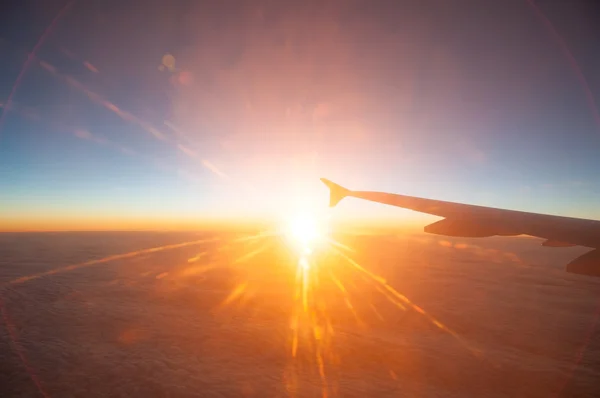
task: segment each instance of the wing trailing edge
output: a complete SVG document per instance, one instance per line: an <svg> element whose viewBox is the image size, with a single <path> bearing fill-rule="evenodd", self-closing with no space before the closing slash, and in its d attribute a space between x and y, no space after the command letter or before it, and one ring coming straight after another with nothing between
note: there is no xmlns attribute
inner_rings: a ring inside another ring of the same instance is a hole
<svg viewBox="0 0 600 398"><path fill-rule="evenodd" d="M457 237L488 237L496 235L498 232L490 228L483 224L466 220L448 218L435 222L424 227L424 232L433 234Z"/></svg>

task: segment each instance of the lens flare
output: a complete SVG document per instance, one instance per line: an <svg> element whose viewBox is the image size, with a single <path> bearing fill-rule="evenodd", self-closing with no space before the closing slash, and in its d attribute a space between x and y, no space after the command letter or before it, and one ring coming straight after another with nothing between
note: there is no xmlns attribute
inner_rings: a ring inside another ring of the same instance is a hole
<svg viewBox="0 0 600 398"><path fill-rule="evenodd" d="M325 219L319 219L315 216L309 213L302 213L286 219L282 228L282 234L290 245L295 248L303 255L310 255L315 248L321 243L326 241L328 229L326 224Z"/></svg>

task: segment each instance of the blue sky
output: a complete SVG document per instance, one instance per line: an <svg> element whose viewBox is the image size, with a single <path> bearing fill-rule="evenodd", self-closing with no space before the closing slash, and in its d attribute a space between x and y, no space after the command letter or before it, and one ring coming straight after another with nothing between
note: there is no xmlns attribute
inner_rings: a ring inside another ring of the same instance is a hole
<svg viewBox="0 0 600 398"><path fill-rule="evenodd" d="M239 2L235 7L213 2L144 2L145 13L130 5L116 5L98 1L69 9L47 36L17 88L0 134L0 221L31 223L43 215L54 214L56 219L127 218L169 219L268 214L296 206L326 204L326 192L317 179L323 176L355 189L388 191L454 201L573 216L599 218L600 127L594 119L595 97L600 91L600 59L596 51L598 32L591 10L582 2L538 2L537 9L523 2L396 2L355 0L341 4L300 2L258 7L252 2ZM12 23L4 24L0 36L0 54L9 61L0 66L0 99L5 103L27 55L65 2L56 0L38 8L33 0L9 12ZM407 216L406 212L348 201L338 212L382 217ZM175 65L161 66L170 53Z"/></svg>

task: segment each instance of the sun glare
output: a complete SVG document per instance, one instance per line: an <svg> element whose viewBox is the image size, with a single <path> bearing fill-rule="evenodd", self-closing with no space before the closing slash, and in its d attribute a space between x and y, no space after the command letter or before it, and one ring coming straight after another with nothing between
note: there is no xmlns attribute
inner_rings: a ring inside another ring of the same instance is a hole
<svg viewBox="0 0 600 398"><path fill-rule="evenodd" d="M283 233L289 243L296 248L300 250L305 254L309 254L315 247L318 243L324 239L327 233L326 223L313 215L304 213L306 214L299 214L286 220Z"/></svg>

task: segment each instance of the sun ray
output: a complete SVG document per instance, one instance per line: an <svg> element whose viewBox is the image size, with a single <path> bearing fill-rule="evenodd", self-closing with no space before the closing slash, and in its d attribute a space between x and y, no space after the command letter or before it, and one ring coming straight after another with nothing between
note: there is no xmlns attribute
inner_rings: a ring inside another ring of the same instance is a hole
<svg viewBox="0 0 600 398"><path fill-rule="evenodd" d="M44 61L39 61L40 66L56 78L82 93L93 103L102 107L115 114L124 121L137 125L142 130L157 140L169 143L174 148L188 157L198 162L203 167L218 177L226 180L230 180L229 176L221 170L212 162L207 159L199 159L198 154L195 152L179 143L175 142L151 123L118 106L101 95L91 90L85 85L70 75L60 73L56 67Z"/></svg>
<svg viewBox="0 0 600 398"><path fill-rule="evenodd" d="M378 291L393 305L399 308L400 310L405 311L407 310L406 306L405 306L394 297L386 288L381 286L380 284L376 284L375 286Z"/></svg>
<svg viewBox="0 0 600 398"><path fill-rule="evenodd" d="M292 339L292 345L291 350L292 358L296 358L298 349L299 340L298 332L299 328L300 316L300 310L299 310L302 294L302 284L303 272L300 266L296 266L296 281L294 285L295 286L294 301L293 313L291 321Z"/></svg>
<svg viewBox="0 0 600 398"><path fill-rule="evenodd" d="M189 263L197 262L201 257L205 256L208 252L209 251L205 251L203 252L202 252L193 257L190 258L186 261Z"/></svg>
<svg viewBox="0 0 600 398"><path fill-rule="evenodd" d="M218 265L214 264L207 264L209 265L199 266L195 266L187 267L181 271L180 272L180 276L188 277L189 276L198 276L203 274L218 267Z"/></svg>
<svg viewBox="0 0 600 398"><path fill-rule="evenodd" d="M246 236L234 239L233 241L236 242L240 242L251 241L269 237L273 237L279 234L275 231L269 230L268 231L264 231L254 235Z"/></svg>
<svg viewBox="0 0 600 398"><path fill-rule="evenodd" d="M232 291L219 307L222 308L230 304L234 301L239 298L246 292L247 286L247 282L243 282L234 288Z"/></svg>
<svg viewBox="0 0 600 398"><path fill-rule="evenodd" d="M299 261L298 266L302 274L302 279L301 283L302 289L302 301L304 312L308 312L308 297L310 285L308 284L310 283L309 276L310 266L307 259L303 256Z"/></svg>
<svg viewBox="0 0 600 398"><path fill-rule="evenodd" d="M355 268L369 276L374 281L378 283L400 302L407 305L418 313L425 317L428 321L439 329L447 333L453 337L470 352L477 357L481 357L482 351L474 348L469 344L457 333L428 313L422 308L412 302L404 295L400 293L386 282L385 279L367 270L361 266L354 260L338 249L334 248L335 251L348 261Z"/></svg>
<svg viewBox="0 0 600 398"><path fill-rule="evenodd" d="M345 303L347 307L352 313L358 325L363 326L364 324L360 318L350 299L350 295L348 291L340 280L336 277L331 269L328 270L331 279L341 292Z"/></svg>
<svg viewBox="0 0 600 398"><path fill-rule="evenodd" d="M163 272L161 273L157 275L156 275L155 279L161 279L167 277L169 273L167 272Z"/></svg>
<svg viewBox="0 0 600 398"><path fill-rule="evenodd" d="M385 320L383 316L381 314L377 309L373 303L369 303L370 307L372 310L376 315L380 321L385 322Z"/></svg>
<svg viewBox="0 0 600 398"><path fill-rule="evenodd" d="M349 252L355 253L356 251L352 248L348 246L343 244L336 240L330 237L328 237L327 240L328 243L332 245L345 250Z"/></svg>
<svg viewBox="0 0 600 398"><path fill-rule="evenodd" d="M145 249L130 252L106 257L77 264L67 266L31 275L18 278L7 283L9 285L16 285L21 284L44 277L71 271L78 269L110 262L117 260L132 258L140 255L185 247L195 245L218 241L220 238L211 238L161 246Z"/></svg>
<svg viewBox="0 0 600 398"><path fill-rule="evenodd" d="M76 0L71 0L62 7L42 33L32 50L28 55L17 76L6 99L6 103L9 108L13 98L16 94L17 90L20 85L25 74L28 71L29 67L36 57L39 50L54 30L61 18L68 13L76 2ZM0 115L0 133L1 133L8 112L5 110Z"/></svg>
<svg viewBox="0 0 600 398"><path fill-rule="evenodd" d="M246 244L247 248L249 246L251 247L261 243L263 239L266 239L266 237L259 234L257 235L253 235L240 238L231 239L228 243L221 246L215 251L219 252L223 252L239 248L241 244Z"/></svg>
<svg viewBox="0 0 600 398"><path fill-rule="evenodd" d="M291 323L292 337L291 350L291 354L293 358L296 358L298 347L298 325L299 321L297 311L292 318Z"/></svg>
<svg viewBox="0 0 600 398"><path fill-rule="evenodd" d="M44 388L37 374L31 365L19 340L16 328L9 314L4 302L3 298L0 297L0 310L6 331L11 342L10 346L22 363L27 373L41 395L45 398L51 398Z"/></svg>
<svg viewBox="0 0 600 398"><path fill-rule="evenodd" d="M268 249L272 244L272 242L263 242L258 248L250 252L239 257L235 260L234 259L233 264L237 264L245 262L258 255Z"/></svg>
<svg viewBox="0 0 600 398"><path fill-rule="evenodd" d="M322 386L322 396L323 398L327 398L328 396L328 386L327 379L325 371L325 366L323 358L321 346L317 346L316 352L315 354Z"/></svg>

